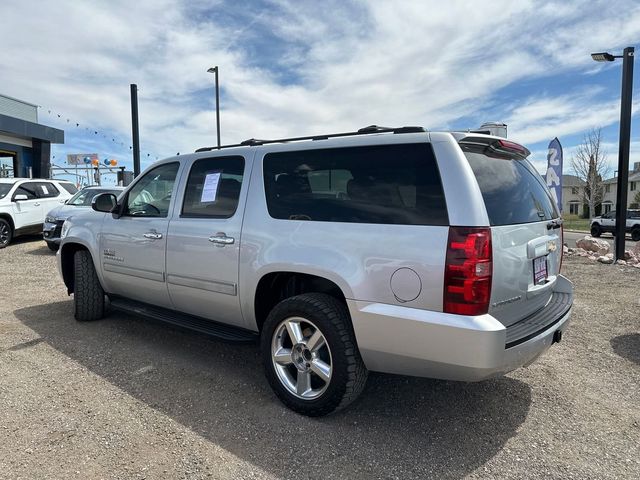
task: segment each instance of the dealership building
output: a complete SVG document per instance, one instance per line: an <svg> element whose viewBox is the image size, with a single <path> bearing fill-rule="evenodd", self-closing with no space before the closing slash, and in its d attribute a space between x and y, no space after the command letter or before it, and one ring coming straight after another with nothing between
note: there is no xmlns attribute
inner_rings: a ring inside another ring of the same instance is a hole
<svg viewBox="0 0 640 480"><path fill-rule="evenodd" d="M50 174L51 158L51 144L64 144L64 131L38 123L38 106L0 94L0 177L21 177L48 178Z"/></svg>

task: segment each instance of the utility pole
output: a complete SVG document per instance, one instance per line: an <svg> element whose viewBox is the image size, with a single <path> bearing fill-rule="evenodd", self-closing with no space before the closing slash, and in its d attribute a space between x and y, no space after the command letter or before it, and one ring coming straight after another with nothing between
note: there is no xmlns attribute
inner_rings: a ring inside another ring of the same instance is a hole
<svg viewBox="0 0 640 480"><path fill-rule="evenodd" d="M131 100L132 129L133 145L133 162L134 178L140 174L140 153L139 134L138 111L137 84L130 84Z"/></svg>

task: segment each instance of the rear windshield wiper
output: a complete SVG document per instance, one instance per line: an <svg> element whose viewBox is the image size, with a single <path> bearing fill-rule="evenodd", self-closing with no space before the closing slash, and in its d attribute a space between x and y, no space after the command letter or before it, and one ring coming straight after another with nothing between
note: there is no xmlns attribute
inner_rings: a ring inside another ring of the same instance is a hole
<svg viewBox="0 0 640 480"><path fill-rule="evenodd" d="M557 220L553 220L547 223L547 228L548 230L560 228L563 222L561 219L555 219Z"/></svg>

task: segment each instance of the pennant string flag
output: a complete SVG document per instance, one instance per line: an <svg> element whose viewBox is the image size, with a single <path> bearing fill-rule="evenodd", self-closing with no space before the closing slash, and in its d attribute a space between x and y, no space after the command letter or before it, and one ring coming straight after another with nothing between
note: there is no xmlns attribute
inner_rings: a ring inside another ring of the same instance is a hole
<svg viewBox="0 0 640 480"><path fill-rule="evenodd" d="M66 123L75 123L76 128L83 128L87 132L93 131L94 135L99 135L103 138L108 140L109 136L106 134L111 132L105 133L99 130L92 129L88 126L82 127L81 126L80 122L76 121L72 118L68 118L60 113L56 113L55 109L50 108L46 108L48 115L52 115L62 120L66 120ZM111 140L114 143L118 144L123 147L127 144L121 141L116 137L112 137ZM152 152L143 152L141 150L141 154L146 153L146 156L155 158L156 160L160 157ZM132 150L132 146L130 145L128 150ZM44 107L40 106L44 112Z"/></svg>

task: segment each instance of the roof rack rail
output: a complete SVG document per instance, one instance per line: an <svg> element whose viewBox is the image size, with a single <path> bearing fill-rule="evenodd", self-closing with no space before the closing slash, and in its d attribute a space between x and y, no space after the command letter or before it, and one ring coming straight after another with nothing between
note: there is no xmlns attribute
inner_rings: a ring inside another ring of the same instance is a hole
<svg viewBox="0 0 640 480"><path fill-rule="evenodd" d="M404 134L405 133L421 133L426 131L423 127L417 126L389 127L383 127L375 125L372 125L362 128L354 132L350 132L318 135L275 139L257 139L253 138L245 140L237 144L224 145L219 147L205 147L197 149L195 153L234 147L245 146L257 146L276 143L283 143L308 140L317 141L333 138L382 133Z"/></svg>

